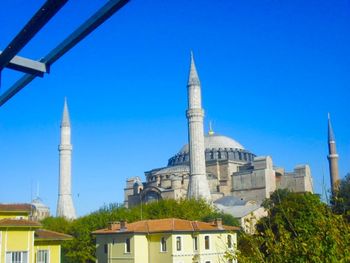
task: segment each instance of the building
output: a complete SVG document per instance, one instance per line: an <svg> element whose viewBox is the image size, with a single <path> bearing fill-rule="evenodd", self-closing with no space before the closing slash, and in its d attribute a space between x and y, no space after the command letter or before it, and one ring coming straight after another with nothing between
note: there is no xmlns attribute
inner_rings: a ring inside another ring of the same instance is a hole
<svg viewBox="0 0 350 263"><path fill-rule="evenodd" d="M188 105L187 116L189 128L189 143L180 148L178 153L168 159L167 167L156 168L146 172L144 183L139 176L127 179L124 194L125 206L129 207L155 200L171 198L178 199L189 197L201 197L214 202L228 196L244 200L246 202L253 202L259 205L266 198L276 189L285 188L295 192L312 192L312 178L310 169L308 165L297 165L293 172L286 172L283 168L275 166L271 156L257 156L236 140L227 136L215 133L211 127L207 135L203 135L203 120L204 112L201 105L201 87L194 61L192 54L188 85ZM205 176L201 175L204 170ZM208 198L208 187L210 196ZM191 159L191 155L196 157Z"/></svg>
<svg viewBox="0 0 350 263"><path fill-rule="evenodd" d="M71 236L55 232L42 229L40 223L30 220L30 216L32 211L32 206L29 204L0 204L0 262L9 263L61 263L61 244L63 241L71 239Z"/></svg>
<svg viewBox="0 0 350 263"><path fill-rule="evenodd" d="M76 214L73 202L71 190L71 176L71 161L72 155L71 132L71 126L68 108L67 101L65 98L64 104L63 115L61 125L61 136L60 144L58 148L59 152L59 186L57 208L57 217L64 217L67 219L76 219Z"/></svg>
<svg viewBox="0 0 350 263"><path fill-rule="evenodd" d="M227 214L231 215L240 221L241 228L247 233L252 234L255 232L255 226L258 220L263 217L268 215L267 211L259 204L254 201L246 201L242 199L230 196L226 196L214 202L214 204L218 209Z"/></svg>
<svg viewBox="0 0 350 263"><path fill-rule="evenodd" d="M50 211L49 207L42 202L41 198L37 197L34 199L33 199L31 204L32 206L32 212L30 218L32 220L36 221L40 221L50 216Z"/></svg>
<svg viewBox="0 0 350 263"><path fill-rule="evenodd" d="M215 222L209 223L171 218L168 219L147 220L131 223L121 222L111 223L108 228L95 231L93 233L96 237L96 251L97 263L115 263L119 262L130 263L209 263L234 262L224 259L224 253L228 250L236 251L237 238L235 232L240 228L229 226L224 226L219 218Z"/></svg>

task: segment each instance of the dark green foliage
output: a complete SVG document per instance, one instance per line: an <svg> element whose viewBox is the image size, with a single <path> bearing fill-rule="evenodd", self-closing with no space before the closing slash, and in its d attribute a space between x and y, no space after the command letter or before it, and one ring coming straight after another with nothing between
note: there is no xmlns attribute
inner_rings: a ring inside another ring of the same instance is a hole
<svg viewBox="0 0 350 263"><path fill-rule="evenodd" d="M341 180L339 185L339 189L332 197L331 201L332 209L334 213L342 215L350 222L350 173L348 173L345 177L345 178Z"/></svg>
<svg viewBox="0 0 350 263"><path fill-rule="evenodd" d="M241 253L238 256L240 262L350 262L350 226L341 216L335 215L327 205L321 202L319 196L309 193L298 194L289 192L285 190L278 190L272 194L270 199L264 202L265 207L268 209L269 215L261 219L257 225L257 233L252 236L241 234L239 242L239 249Z"/></svg>
<svg viewBox="0 0 350 263"><path fill-rule="evenodd" d="M70 234L74 237L72 241L65 242L62 247L62 262L67 263L72 263L95 262L95 239L91 234L94 230L106 228L109 222L125 220L128 222L132 222L144 219L177 218L190 220L209 221L219 217L223 218L223 223L227 225L234 225L238 226L239 222L231 216L216 211L213 207L202 200L181 200L177 201L171 199L142 205L130 209L112 204L102 208L97 211L73 221L68 221L62 218L48 218L42 221L44 228L66 233Z"/></svg>

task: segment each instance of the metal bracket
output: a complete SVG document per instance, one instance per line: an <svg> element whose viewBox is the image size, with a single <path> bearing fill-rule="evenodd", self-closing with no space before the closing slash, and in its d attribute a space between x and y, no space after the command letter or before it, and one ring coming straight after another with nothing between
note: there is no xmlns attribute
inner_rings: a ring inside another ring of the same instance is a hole
<svg viewBox="0 0 350 263"><path fill-rule="evenodd" d="M8 64L6 67L15 70L20 71L25 73L34 74L38 76L43 77L44 73L49 73L49 67L44 63L37 61L29 59L19 56L15 56ZM0 53L0 57L2 53L2 51L1 50Z"/></svg>
<svg viewBox="0 0 350 263"><path fill-rule="evenodd" d="M130 0L110 0L102 7L85 22L72 33L55 48L39 61L30 61L40 63L38 64L28 66L29 62L23 63L20 71L29 70L35 68L34 72L26 74L16 82L0 96L0 107L33 80L42 73L38 69L44 64L47 72L51 65L55 62L78 43L91 33L94 30L103 23L117 11L123 7ZM1 67L5 65L7 60L12 61L16 53L12 57L9 55L4 56L4 54L7 49L0 55L0 75L1 73ZM26 45L19 44L18 47L19 49ZM14 42L15 46L18 44L15 40L16 38L10 43ZM47 2L56 2L59 0L52 0ZM18 67L18 63L16 63L14 67ZM66 2L67 0L61 1L59 2Z"/></svg>

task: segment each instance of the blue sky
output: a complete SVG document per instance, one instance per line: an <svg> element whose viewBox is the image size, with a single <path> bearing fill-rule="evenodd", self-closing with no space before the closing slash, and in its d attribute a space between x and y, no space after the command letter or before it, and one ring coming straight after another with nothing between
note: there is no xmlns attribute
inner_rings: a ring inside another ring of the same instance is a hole
<svg viewBox="0 0 350 263"><path fill-rule="evenodd" d="M73 149L73 187L75 206L80 216L111 202L122 202L126 177L143 176L143 171L167 165L167 160L178 151L187 140L186 105L186 86L190 49L194 51L197 67L202 84L203 104L206 114L206 130L210 119L216 132L234 138L256 155L271 155L275 165L291 170L298 164L308 163L312 169L315 191L320 193L329 186L327 156L327 112L331 113L340 158L339 162L341 177L350 171L350 125L349 102L350 65L349 2L345 0L334 1L316 0L246 0L192 1L133 0L51 67L51 74L34 81L0 109L0 171L1 175L0 202L29 202L39 181L40 196L55 215L57 201L59 128L64 97L67 96L71 116ZM40 59L106 1L75 0L68 3L61 11L19 54L34 59ZM0 50L5 48L9 42L44 1L3 0L0 11ZM2 76L1 93L21 75L5 69Z"/></svg>

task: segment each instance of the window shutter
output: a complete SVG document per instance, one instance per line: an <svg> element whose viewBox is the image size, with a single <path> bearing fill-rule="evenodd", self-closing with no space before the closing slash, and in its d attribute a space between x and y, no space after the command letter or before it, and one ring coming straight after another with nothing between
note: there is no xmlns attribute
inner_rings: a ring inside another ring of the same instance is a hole
<svg viewBox="0 0 350 263"><path fill-rule="evenodd" d="M6 255L6 263L12 263L12 253L11 252L7 252Z"/></svg>
<svg viewBox="0 0 350 263"><path fill-rule="evenodd" d="M26 251L27 252L22 252L22 257L23 255L22 262L24 263L28 263L28 252Z"/></svg>

